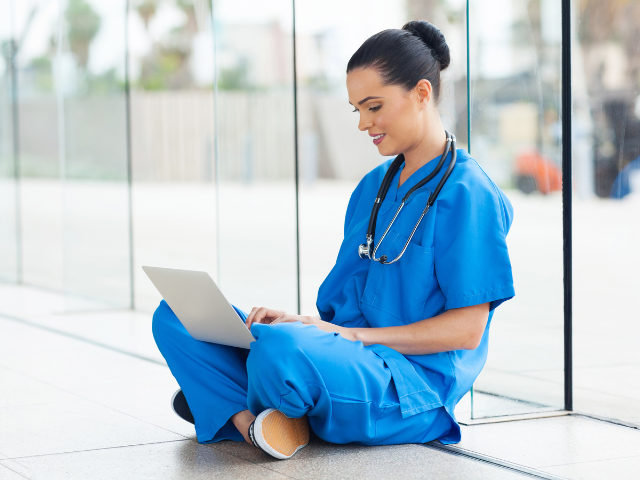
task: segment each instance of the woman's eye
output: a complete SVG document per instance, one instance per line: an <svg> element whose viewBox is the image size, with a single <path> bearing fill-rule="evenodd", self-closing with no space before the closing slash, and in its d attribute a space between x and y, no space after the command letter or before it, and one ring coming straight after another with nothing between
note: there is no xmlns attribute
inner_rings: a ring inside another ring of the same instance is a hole
<svg viewBox="0 0 640 480"><path fill-rule="evenodd" d="M371 107L369 110L373 112L374 112L378 111L381 107L381 105L379 106Z"/></svg>
<svg viewBox="0 0 640 480"><path fill-rule="evenodd" d="M353 110L352 113L358 112L358 109L357 108Z"/></svg>

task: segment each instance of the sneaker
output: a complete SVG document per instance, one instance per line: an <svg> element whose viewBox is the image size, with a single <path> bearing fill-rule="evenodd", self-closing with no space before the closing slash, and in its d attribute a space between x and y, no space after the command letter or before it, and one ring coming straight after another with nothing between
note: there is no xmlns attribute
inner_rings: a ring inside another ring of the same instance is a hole
<svg viewBox="0 0 640 480"><path fill-rule="evenodd" d="M192 424L195 424L193 415L187 403L186 398L184 394L180 388L174 394L171 400L171 405L173 410L179 417L188 422Z"/></svg>
<svg viewBox="0 0 640 480"><path fill-rule="evenodd" d="M295 418L290 418L278 410L271 408L259 414L249 428L249 437L256 446L277 459L288 459L298 451L309 443L310 432L307 417Z"/></svg>

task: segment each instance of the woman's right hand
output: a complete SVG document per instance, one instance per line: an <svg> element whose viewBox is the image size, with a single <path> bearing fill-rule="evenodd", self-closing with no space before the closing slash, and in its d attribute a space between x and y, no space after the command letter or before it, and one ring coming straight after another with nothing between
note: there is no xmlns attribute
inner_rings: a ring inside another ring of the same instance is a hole
<svg viewBox="0 0 640 480"><path fill-rule="evenodd" d="M264 307L254 307L249 314L245 322L246 326L250 329L253 323L258 323L269 324L282 317L287 315L285 311Z"/></svg>

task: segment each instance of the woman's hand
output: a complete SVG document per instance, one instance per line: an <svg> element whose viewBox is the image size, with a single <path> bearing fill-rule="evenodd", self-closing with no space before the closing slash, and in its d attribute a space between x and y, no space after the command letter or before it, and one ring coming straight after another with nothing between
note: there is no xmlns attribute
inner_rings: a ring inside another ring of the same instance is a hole
<svg viewBox="0 0 640 480"><path fill-rule="evenodd" d="M288 314L281 310L264 307L253 307L245 322L246 326L250 329L253 323L271 324L286 322L294 322L298 321L307 324L314 324L314 321L323 322L319 319L305 316Z"/></svg>
<svg viewBox="0 0 640 480"><path fill-rule="evenodd" d="M288 322L300 322L307 325L314 325L321 330L327 332L338 333L347 340L356 341L355 332L351 329L334 325L319 318L315 317L289 314L281 310L264 307L253 307L245 322L246 326L250 329L252 324L256 323L269 324L274 324Z"/></svg>

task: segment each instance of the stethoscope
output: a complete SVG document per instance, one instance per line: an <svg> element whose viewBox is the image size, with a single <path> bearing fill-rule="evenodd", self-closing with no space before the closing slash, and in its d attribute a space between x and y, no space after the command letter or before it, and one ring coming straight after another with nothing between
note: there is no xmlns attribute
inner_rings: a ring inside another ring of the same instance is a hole
<svg viewBox="0 0 640 480"><path fill-rule="evenodd" d="M373 250L370 249L373 244L378 212L383 201L399 168L404 162L404 155L400 154L391 164L383 179L373 206L366 237L366 244L361 244L358 248L358 253L361 259L367 257L371 260L388 265L397 262L404 254L412 238L430 207L435 201L442 188L449 177L455 165L457 157L455 136L445 131L447 139L444 151L435 169L426 177L407 192L389 225ZM386 255L376 258L376 252L385 238L405 204L411 196L413 192L425 185L439 173L450 151L452 154L451 162L439 183L428 199L427 204L399 255L391 261L387 261Z"/></svg>

